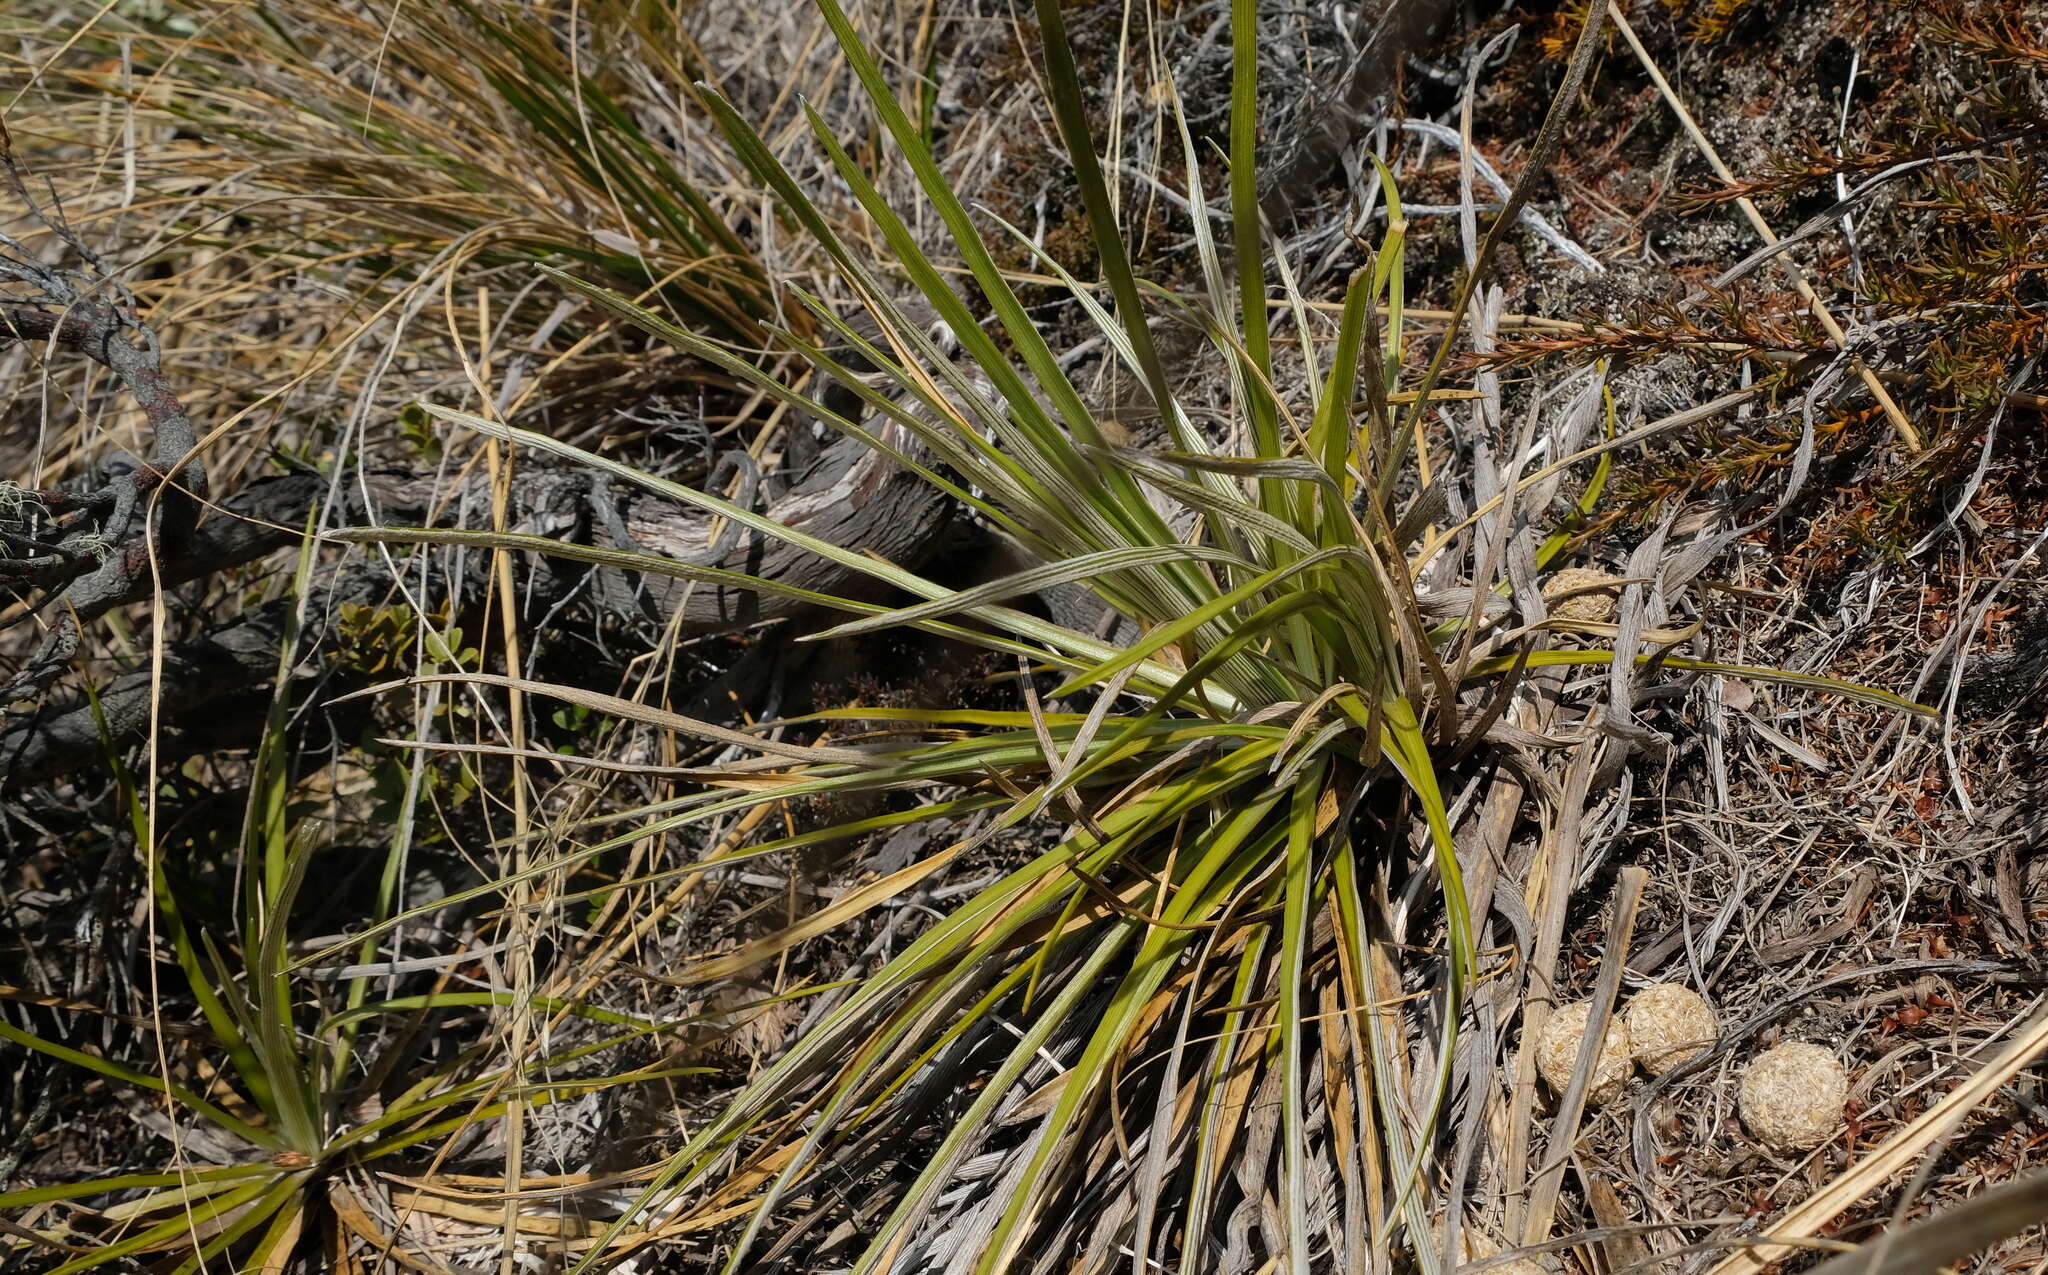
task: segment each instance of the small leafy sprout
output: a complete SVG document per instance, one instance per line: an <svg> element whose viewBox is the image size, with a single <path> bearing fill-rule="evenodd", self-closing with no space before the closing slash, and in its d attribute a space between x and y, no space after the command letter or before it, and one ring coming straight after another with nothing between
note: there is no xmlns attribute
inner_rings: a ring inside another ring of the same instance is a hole
<svg viewBox="0 0 2048 1275"><path fill-rule="evenodd" d="M439 462L443 454L441 440L432 428L432 417L417 404L407 404L397 416L399 438L423 461L430 464Z"/></svg>

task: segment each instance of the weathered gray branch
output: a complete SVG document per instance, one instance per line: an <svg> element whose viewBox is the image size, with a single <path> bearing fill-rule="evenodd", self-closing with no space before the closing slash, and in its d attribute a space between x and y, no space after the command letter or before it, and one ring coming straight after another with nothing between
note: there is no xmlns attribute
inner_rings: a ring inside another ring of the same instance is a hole
<svg viewBox="0 0 2048 1275"><path fill-rule="evenodd" d="M1453 13L1453 6L1442 0L1362 0L1352 28L1358 55L1311 110L1290 147L1259 179L1261 211L1268 224L1283 231L1304 197L1320 188L1338 166L1338 160L1368 122L1384 114L1393 101L1398 70L1404 57L1428 46L1439 26Z"/></svg>
<svg viewBox="0 0 2048 1275"><path fill-rule="evenodd" d="M516 472L505 529L747 572L830 595L873 596L870 577L756 532L714 537L707 517L633 488L605 488L579 468L531 459ZM853 439L823 449L794 485L761 508L768 517L831 543L862 550L913 569L925 563L956 526L952 502L941 492ZM584 567L526 563L529 581L519 594L542 618L564 599L600 625L671 619L686 635L722 632L786 617L798 608L790 599L599 567L587 581ZM174 724L217 699L267 682L276 669L283 617L260 609L211 634L169 648L160 686L145 671L124 676L100 691L101 709L117 743L127 743L148 728L150 694L161 696L160 720ZM207 514L158 570L165 589L199 580L296 544L308 514L330 489L326 476L302 474L257 481ZM328 523L398 527L453 526L469 510L471 526L488 520L488 480L478 476L453 484L434 474L379 470L340 485L342 508L329 510ZM42 781L100 756L103 746L87 703L40 707L0 731L0 782L14 786ZM310 615L326 615L338 602L370 600L389 589L381 570L350 560L323 574ZM156 583L144 570L95 595L93 614L151 597Z"/></svg>

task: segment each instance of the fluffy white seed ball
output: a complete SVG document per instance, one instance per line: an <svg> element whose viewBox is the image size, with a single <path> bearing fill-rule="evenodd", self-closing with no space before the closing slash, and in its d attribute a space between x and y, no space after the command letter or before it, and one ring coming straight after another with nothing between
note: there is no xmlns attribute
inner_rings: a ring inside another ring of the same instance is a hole
<svg viewBox="0 0 2048 1275"><path fill-rule="evenodd" d="M1765 1052L1749 1065L1741 1079L1739 1095L1742 1118L1750 1131L1762 1141L1780 1151L1809 1150L1830 1140L1843 1126L1847 1088L1846 1071L1830 1050L1810 1043L1786 1043Z"/></svg>
<svg viewBox="0 0 2048 1275"><path fill-rule="evenodd" d="M1660 1075L1698 1055L1714 1038L1718 1029L1714 1016L1703 998L1690 989L1670 982L1648 986L1634 996L1624 1016L1636 1061L1651 1075Z"/></svg>
<svg viewBox="0 0 2048 1275"><path fill-rule="evenodd" d="M1570 1082L1582 1041L1585 1037L1592 1009L1589 1001L1557 1008L1546 1022L1537 1044L1538 1071L1555 1092L1562 1094ZM1628 1029L1620 1015L1610 1015L1605 1036L1594 1062L1587 1101L1602 1105L1620 1095L1629 1076L1631 1048Z"/></svg>

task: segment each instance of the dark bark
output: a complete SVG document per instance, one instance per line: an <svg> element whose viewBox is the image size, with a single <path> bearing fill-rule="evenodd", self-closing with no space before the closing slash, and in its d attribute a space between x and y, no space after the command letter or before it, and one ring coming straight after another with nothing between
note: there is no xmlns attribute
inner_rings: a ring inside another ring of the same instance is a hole
<svg viewBox="0 0 2048 1275"><path fill-rule="evenodd" d="M87 493L35 493L52 525L8 530L7 579L17 587L40 590L44 608L61 600L38 654L6 692L10 699L47 689L76 650L82 626L150 576L150 550L174 557L184 554L207 493L206 473L196 460L197 432L162 372L154 334L122 307L85 295L69 276L34 263L6 260L0 275L31 283L36 290L27 301L0 304L0 349L16 341L43 343L84 355L113 373L144 413L155 439L148 460L109 465L103 486Z"/></svg>

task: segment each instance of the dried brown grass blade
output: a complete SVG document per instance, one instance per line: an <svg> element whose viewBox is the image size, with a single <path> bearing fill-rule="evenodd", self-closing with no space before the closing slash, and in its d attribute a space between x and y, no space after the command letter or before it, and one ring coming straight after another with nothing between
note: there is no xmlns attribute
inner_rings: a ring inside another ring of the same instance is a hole
<svg viewBox="0 0 2048 1275"><path fill-rule="evenodd" d="M2048 1212L2048 1173L2039 1173L1992 1189L1949 1210L1848 1253L1842 1254L1815 1268L1809 1275L1928 1275L1961 1262L1974 1253L2002 1239L2041 1225Z"/></svg>

